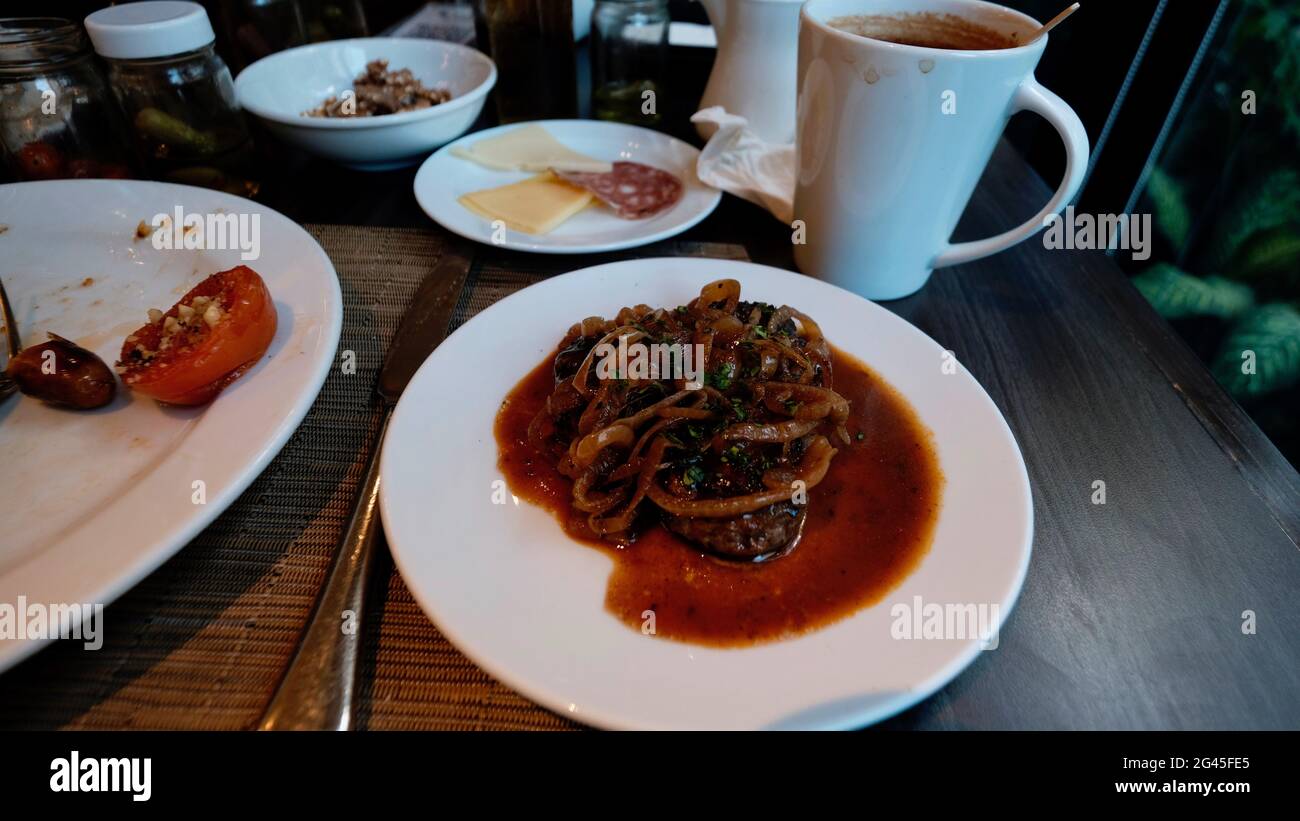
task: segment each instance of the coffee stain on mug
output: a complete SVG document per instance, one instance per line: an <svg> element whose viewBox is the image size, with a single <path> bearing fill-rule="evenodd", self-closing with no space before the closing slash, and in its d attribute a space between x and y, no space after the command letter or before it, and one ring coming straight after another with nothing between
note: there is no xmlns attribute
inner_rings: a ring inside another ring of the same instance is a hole
<svg viewBox="0 0 1300 821"><path fill-rule="evenodd" d="M934 60L926 58L919 61L919 66L921 73L926 74L930 73L935 66Z"/></svg>
<svg viewBox="0 0 1300 821"><path fill-rule="evenodd" d="M874 65L869 65L863 76L867 84L874 84L880 79L880 75Z"/></svg>

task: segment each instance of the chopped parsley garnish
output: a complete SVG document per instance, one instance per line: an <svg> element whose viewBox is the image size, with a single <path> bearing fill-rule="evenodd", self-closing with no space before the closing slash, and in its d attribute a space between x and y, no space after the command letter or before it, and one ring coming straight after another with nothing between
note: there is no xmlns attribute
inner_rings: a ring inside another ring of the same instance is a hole
<svg viewBox="0 0 1300 821"><path fill-rule="evenodd" d="M705 477L705 473L703 469L697 465L692 465L684 471L682 478L683 484L688 487L692 487L703 481Z"/></svg>
<svg viewBox="0 0 1300 821"><path fill-rule="evenodd" d="M749 464L749 455L737 445L732 445L726 450L721 458L721 461L735 465L744 470Z"/></svg>
<svg viewBox="0 0 1300 821"><path fill-rule="evenodd" d="M721 390L725 390L729 388L735 375L736 367L734 362L727 362L722 365L714 372L706 375L706 384Z"/></svg>

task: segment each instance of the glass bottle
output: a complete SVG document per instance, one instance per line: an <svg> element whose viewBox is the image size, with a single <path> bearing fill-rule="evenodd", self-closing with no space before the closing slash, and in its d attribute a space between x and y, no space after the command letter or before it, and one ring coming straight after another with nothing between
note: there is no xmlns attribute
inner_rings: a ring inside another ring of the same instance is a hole
<svg viewBox="0 0 1300 821"><path fill-rule="evenodd" d="M487 30L491 56L498 68L498 80L494 92L500 121L506 123L532 119L571 118L577 116L577 83L572 4L571 0L482 0L484 21Z"/></svg>
<svg viewBox="0 0 1300 821"><path fill-rule="evenodd" d="M300 0L308 42L366 37L368 30L364 12L360 0Z"/></svg>
<svg viewBox="0 0 1300 821"><path fill-rule="evenodd" d="M111 95L92 58L88 42L80 27L67 20L56 18L0 19L0 153L12 177L21 180L97 177L120 178L134 176L124 138L125 130Z"/></svg>
<svg viewBox="0 0 1300 821"><path fill-rule="evenodd" d="M255 153L249 130L238 105L229 69L215 51L213 29L201 5L179 0L154 0L104 8L86 17L86 27L96 51L105 59L109 69L109 82L131 128L140 162L152 177L166 181L201 186L249 197L259 190Z"/></svg>
<svg viewBox="0 0 1300 821"><path fill-rule="evenodd" d="M669 16L667 0L598 0L593 8L591 34L593 116L598 119L613 120L642 125L656 125L663 119L658 106L662 94L668 44Z"/></svg>
<svg viewBox="0 0 1300 821"><path fill-rule="evenodd" d="M215 15L215 26L221 36L219 40L227 62L233 72L238 72L254 62L273 53L308 43L307 26L304 10L298 0L221 0L210 7Z"/></svg>

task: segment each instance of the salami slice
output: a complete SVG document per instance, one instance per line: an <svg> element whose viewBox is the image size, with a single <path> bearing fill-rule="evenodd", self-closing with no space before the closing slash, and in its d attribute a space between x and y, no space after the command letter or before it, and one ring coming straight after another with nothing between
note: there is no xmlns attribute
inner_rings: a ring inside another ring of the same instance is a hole
<svg viewBox="0 0 1300 821"><path fill-rule="evenodd" d="M624 219L645 219L669 209L681 199L684 185L676 176L664 170L636 162L616 161L610 171L601 173L554 171L561 179L588 190Z"/></svg>

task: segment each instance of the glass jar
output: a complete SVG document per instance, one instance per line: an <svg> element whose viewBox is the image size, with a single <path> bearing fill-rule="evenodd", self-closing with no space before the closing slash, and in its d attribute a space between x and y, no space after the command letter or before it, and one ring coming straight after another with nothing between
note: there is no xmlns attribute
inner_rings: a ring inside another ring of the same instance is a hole
<svg viewBox="0 0 1300 821"><path fill-rule="evenodd" d="M255 152L248 126L238 105L230 71L215 51L213 30L202 7L190 2L161 0L108 7L86 17L86 28L97 51L108 65L110 85L125 115L142 166L150 176L165 181L202 186L252 198L259 189Z"/></svg>
<svg viewBox="0 0 1300 821"><path fill-rule="evenodd" d="M663 119L658 107L663 90L670 20L667 0L598 0L593 8L591 32L592 76L592 105L594 118L644 125L656 125Z"/></svg>
<svg viewBox="0 0 1300 821"><path fill-rule="evenodd" d="M129 154L125 149L124 130L114 101L92 58L89 44L79 26L59 18L0 19L0 153L11 176L20 180L97 177L121 178L133 176Z"/></svg>

